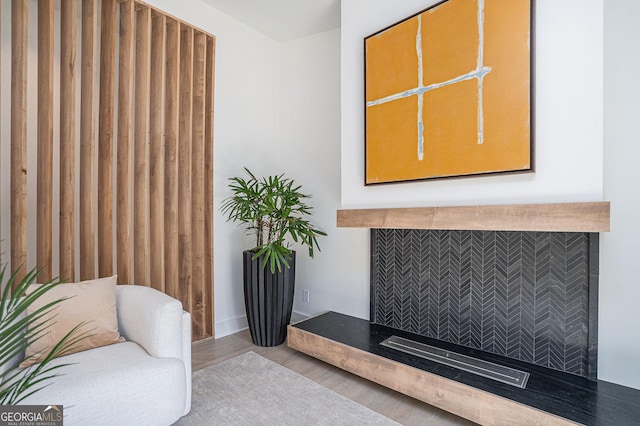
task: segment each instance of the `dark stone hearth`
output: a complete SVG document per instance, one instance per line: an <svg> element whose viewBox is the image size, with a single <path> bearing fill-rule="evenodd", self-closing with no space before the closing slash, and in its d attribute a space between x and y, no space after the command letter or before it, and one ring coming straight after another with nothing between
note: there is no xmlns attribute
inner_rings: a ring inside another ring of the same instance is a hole
<svg viewBox="0 0 640 426"><path fill-rule="evenodd" d="M403 230L371 229L371 322L585 377L596 379L596 334L589 335L590 317L597 318L597 299L589 297L589 291L597 295L597 234L576 233L465 231Z"/></svg>
<svg viewBox="0 0 640 426"><path fill-rule="evenodd" d="M603 381L592 381L575 375L560 372L472 349L370 323L364 320L333 312L329 312L291 326L351 347L407 365L538 409L581 424L597 426L604 425L626 426L637 425L640 418L640 391L630 388ZM392 335L396 335L487 361L529 372L531 376L524 390L470 373L384 347L380 343Z"/></svg>

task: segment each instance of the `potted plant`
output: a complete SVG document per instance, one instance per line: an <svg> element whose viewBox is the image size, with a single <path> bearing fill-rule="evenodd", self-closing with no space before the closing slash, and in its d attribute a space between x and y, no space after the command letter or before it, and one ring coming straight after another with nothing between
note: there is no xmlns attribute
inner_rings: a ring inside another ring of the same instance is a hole
<svg viewBox="0 0 640 426"><path fill-rule="evenodd" d="M29 310L30 305L40 297L61 283L59 279L51 280L32 291L28 288L34 284L40 271L36 269L31 270L20 280L16 281L16 273L7 277L5 264L0 273L0 405L14 405L20 403L24 398L37 392L47 385L47 381L59 376L61 370L70 365L69 363L52 363L53 359L63 355L73 348L79 341L87 337L87 332L80 332L80 327L84 324L79 324L70 331L54 346L40 363L34 364L22 370L18 367L24 356L24 352L28 345L43 337L47 330L49 314L65 299L57 299L31 312Z"/></svg>
<svg viewBox="0 0 640 426"><path fill-rule="evenodd" d="M224 200L221 207L222 213L226 215L228 221L238 222L246 227L247 233L256 237L255 247L243 252L243 268L245 308L253 343L260 346L276 346L282 344L286 337L286 329L291 317L295 285L295 252L290 247L291 241L307 247L309 256L313 258L314 248L319 250L317 237L327 235L314 226L307 218L313 209L304 202L311 196L299 192L301 187L283 174L257 178L246 166L244 169L248 177L231 177L229 186L234 194Z"/></svg>

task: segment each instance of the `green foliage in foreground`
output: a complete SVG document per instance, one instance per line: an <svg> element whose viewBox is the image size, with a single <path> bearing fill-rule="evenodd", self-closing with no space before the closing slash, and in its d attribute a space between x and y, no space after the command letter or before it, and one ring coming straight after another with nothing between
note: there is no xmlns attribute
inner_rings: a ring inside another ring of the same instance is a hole
<svg viewBox="0 0 640 426"><path fill-rule="evenodd" d="M0 405L14 405L19 403L25 398L37 392L46 386L46 381L61 375L61 369L71 364L52 364L53 359L66 353L70 350L82 339L86 336L86 332L80 333L79 329L83 324L76 326L56 344L46 356L42 362L30 366L23 370L17 368L21 361L20 356L25 350L29 342L33 342L41 338L46 333L48 324L46 319L49 313L60 303L66 299L57 299L28 314L27 309L34 301L53 288L62 283L57 279L45 283L29 294L26 293L30 285L36 282L39 271L35 269L26 274L24 278L16 283L16 273L6 278L6 264L0 273L0 288L2 292L0 298L0 371L4 371L0 375ZM15 290L11 290L15 285Z"/></svg>

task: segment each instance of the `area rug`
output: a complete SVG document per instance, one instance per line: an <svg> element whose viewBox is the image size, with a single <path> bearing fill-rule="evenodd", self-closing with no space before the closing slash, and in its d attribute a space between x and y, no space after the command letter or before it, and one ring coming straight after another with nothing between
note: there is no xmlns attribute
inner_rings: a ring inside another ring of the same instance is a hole
<svg viewBox="0 0 640 426"><path fill-rule="evenodd" d="M249 352L193 373L193 395L191 412L175 424L180 426L197 425L384 425L397 425L399 424L363 406L253 352Z"/></svg>

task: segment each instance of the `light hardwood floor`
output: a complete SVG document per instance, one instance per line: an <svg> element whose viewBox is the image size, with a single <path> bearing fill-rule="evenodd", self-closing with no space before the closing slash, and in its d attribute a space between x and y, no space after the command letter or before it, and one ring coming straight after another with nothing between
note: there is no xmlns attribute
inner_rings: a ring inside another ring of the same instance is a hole
<svg viewBox="0 0 640 426"><path fill-rule="evenodd" d="M354 401L402 424L410 426L415 425L472 425L472 423L436 408L351 374L311 357L287 347L286 343L278 347L266 348L253 345L248 330L218 339L209 338L192 344L192 362L194 371L207 367L246 352L252 351L308 378Z"/></svg>

